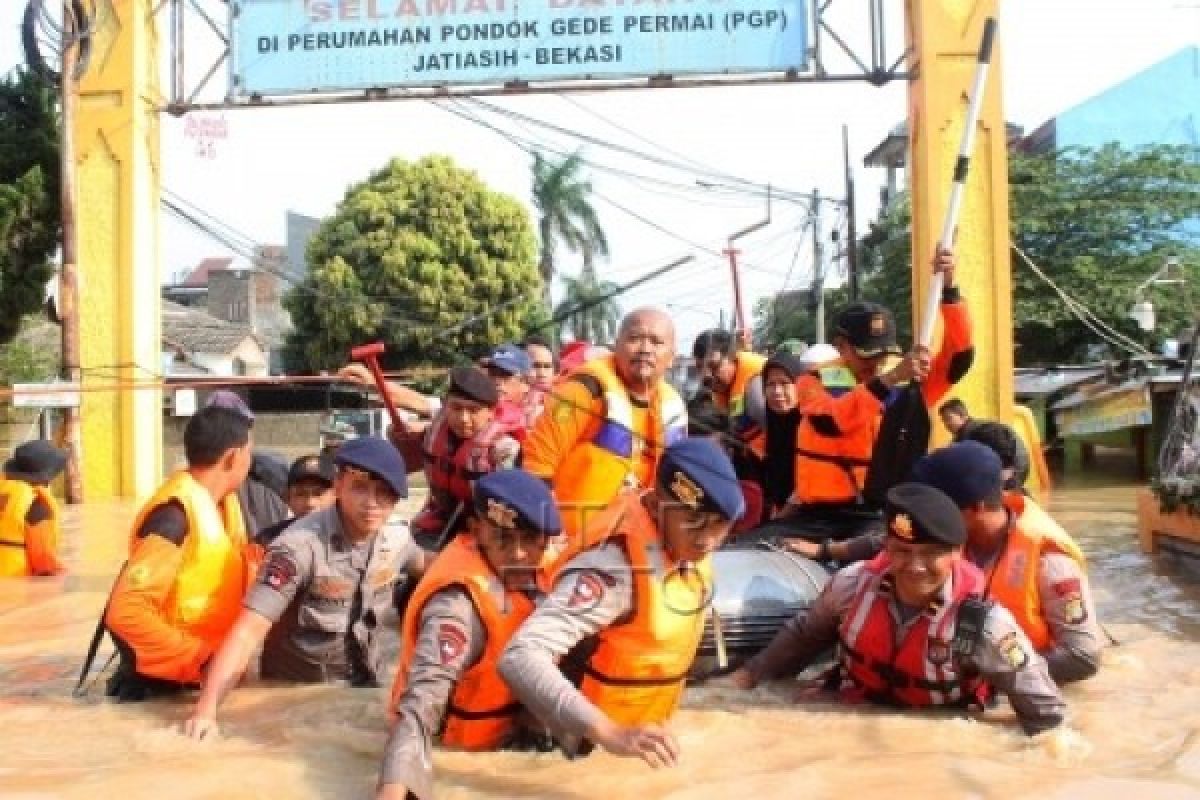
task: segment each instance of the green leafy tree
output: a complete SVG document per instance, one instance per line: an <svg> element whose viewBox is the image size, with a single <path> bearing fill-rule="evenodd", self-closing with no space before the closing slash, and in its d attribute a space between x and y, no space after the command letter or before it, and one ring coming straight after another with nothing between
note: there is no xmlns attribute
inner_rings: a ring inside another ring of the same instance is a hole
<svg viewBox="0 0 1200 800"><path fill-rule="evenodd" d="M611 281L598 281L593 268L586 266L578 277L562 276L565 287L565 298L555 309L555 316L564 316L564 327L570 330L574 338L598 344L606 344L615 340L622 311L614 298L616 292L620 287Z"/></svg>
<svg viewBox="0 0 1200 800"><path fill-rule="evenodd" d="M51 380L56 372L58 349L58 328L43 318L28 316L19 323L19 334L9 342L0 345L0 384L7 385Z"/></svg>
<svg viewBox="0 0 1200 800"><path fill-rule="evenodd" d="M290 370L330 368L346 362L351 347L375 340L386 342L388 367L456 364L501 342L519 339L523 334L522 322L535 313L541 288L535 260L536 242L527 212L515 198L489 190L475 173L459 168L445 156L430 156L414 162L397 159L348 190L334 215L324 221L308 246L309 276L284 298L295 328L286 342L285 359Z"/></svg>
<svg viewBox="0 0 1200 800"><path fill-rule="evenodd" d="M773 352L784 340L795 339L810 345L818 340L816 329L816 304L815 295L811 289L787 291L774 296L760 298L753 309L755 347L761 352ZM828 326L839 310L848 303L848 291L844 286L825 289L825 317L828 336Z"/></svg>
<svg viewBox="0 0 1200 800"><path fill-rule="evenodd" d="M55 274L51 258L58 249L61 227L59 201L59 122L55 91L33 73L26 70L16 70L0 81L0 343L11 341L18 332L21 318L43 306L46 283Z"/></svg>
<svg viewBox="0 0 1200 800"><path fill-rule="evenodd" d="M583 254L585 266L591 266L595 258L608 256L609 250L608 241L590 199L592 184L582 176L583 160L577 152L557 162L548 161L541 153L535 153L533 165L533 200L539 215L538 226L541 247L539 266L548 305L551 285L558 267L557 257L560 242L570 252Z"/></svg>
<svg viewBox="0 0 1200 800"><path fill-rule="evenodd" d="M1095 150L1069 150L1052 157L1014 157L1010 169L1014 242L1066 292L1120 332L1148 344L1177 333L1188 323L1187 292L1176 286L1150 290L1159 318L1157 330L1151 335L1142 334L1128 315L1138 286L1162 266L1169 255L1179 255L1188 273L1188 290L1200 290L1200 160L1200 148L1154 147L1131 151L1109 146ZM1100 344L1097 336L1067 310L1061 298L1016 257L1013 261L1017 355L1024 365L1086 359L1090 348ZM1191 220L1191 239L1182 233L1181 222Z"/></svg>
<svg viewBox="0 0 1200 800"><path fill-rule="evenodd" d="M1190 319L1189 296L1200 297L1200 151L1190 148L1160 146L1129 150L1114 145L1096 149L1072 149L1046 154L1009 153L1012 239L1059 287L1114 329L1151 348L1163 338L1176 336ZM1084 361L1100 353L1117 354L1069 310L1062 298L1014 254L1011 261L1014 299L1014 329L1017 364L1032 365ZM896 312L900 340L911 342L911 209L906 196L889 207L862 241L862 297L886 304ZM1147 296L1157 308L1158 324L1154 334L1143 334L1128 316L1138 286L1160 268L1170 254L1179 257L1188 277L1186 287L1150 287Z"/></svg>

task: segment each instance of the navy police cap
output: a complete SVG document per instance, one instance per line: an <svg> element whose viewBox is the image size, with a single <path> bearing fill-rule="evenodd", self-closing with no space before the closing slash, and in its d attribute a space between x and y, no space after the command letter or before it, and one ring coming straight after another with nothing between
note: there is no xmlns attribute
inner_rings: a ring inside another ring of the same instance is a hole
<svg viewBox="0 0 1200 800"><path fill-rule="evenodd" d="M520 528L551 536L561 533L561 522L558 508L546 483L521 469L505 469L486 474L476 482L474 490L474 501L477 513L495 526L504 529Z"/></svg>
<svg viewBox="0 0 1200 800"><path fill-rule="evenodd" d="M950 497L959 508L965 508L1000 494L1003 486L1003 466L1000 458L992 449L976 441L963 441L935 451L921 458L914 466L912 474L913 480L935 487Z"/></svg>
<svg viewBox="0 0 1200 800"><path fill-rule="evenodd" d="M346 442L339 446L334 457L335 464L339 466L351 466L366 472L388 484L399 498L407 497L407 469L401 454L390 442L376 438L358 438Z"/></svg>
<svg viewBox="0 0 1200 800"><path fill-rule="evenodd" d="M928 543L955 546L963 544L966 538L965 524L959 510L948 496L934 487L917 483L902 483L889 490L886 496L885 513L888 534L906 542L915 543Z"/></svg>
<svg viewBox="0 0 1200 800"><path fill-rule="evenodd" d="M745 503L740 484L728 456L713 442L706 438L687 438L666 448L658 468L657 481L659 488L667 497L695 510L714 511L729 521L737 521L745 513Z"/></svg>

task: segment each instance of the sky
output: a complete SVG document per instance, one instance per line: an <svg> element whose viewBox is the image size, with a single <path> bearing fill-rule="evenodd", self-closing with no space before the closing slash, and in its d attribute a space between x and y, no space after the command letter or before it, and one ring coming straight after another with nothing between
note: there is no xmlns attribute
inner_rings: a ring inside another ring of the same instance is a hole
<svg viewBox="0 0 1200 800"><path fill-rule="evenodd" d="M843 196L842 125L847 124L859 203L858 230L864 232L877 211L884 171L862 167L862 158L905 116L905 85L898 81L881 88L859 83L650 90L491 98L487 102L610 142L686 163L677 171L475 109L472 113L518 137L567 153L578 148L599 167L589 171L612 252L600 276L622 284L690 252L696 260L621 297L625 309L647 304L666 306L676 317L683 346L733 307L729 267L719 253L728 234L765 218L764 198L714 187L713 172L806 193L816 189L825 197ZM530 207L530 156L500 135L424 100L272 109L242 109L162 119L163 187L261 244L283 244L288 209L320 217L331 213L346 190L394 157L413 159L440 152L478 173L492 188L512 194ZM1001 0L999 71L1006 119L1029 130L1188 45L1200 44L1200 0ZM770 225L740 242L747 311L761 297L812 283L812 240L801 233L807 209L795 202L775 202ZM163 280L167 282L205 257L227 254L220 245L164 213L162 231ZM21 60L18 27L24 0L0 0L0 72ZM838 0L831 5L830 24L863 53L866 1ZM899 0L885 0L891 61L901 52L903 6ZM214 123L227 131L209 158L199 153L189 127ZM201 57L213 48L198 24L191 24L188 57L192 76L207 68ZM822 221L826 234L837 221L838 206L826 203ZM830 284L840 283L840 264L831 266ZM579 261L568 259L560 269L575 273ZM833 66L847 68L850 62L831 59Z"/></svg>

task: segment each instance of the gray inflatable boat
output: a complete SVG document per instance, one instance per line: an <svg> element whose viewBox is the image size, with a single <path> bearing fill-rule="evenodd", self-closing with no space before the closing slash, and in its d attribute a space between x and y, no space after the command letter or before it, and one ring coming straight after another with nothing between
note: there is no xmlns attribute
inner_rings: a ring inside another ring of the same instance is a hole
<svg viewBox="0 0 1200 800"><path fill-rule="evenodd" d="M809 607L829 579L829 571L816 562L782 548L772 540L754 540L740 541L735 539L713 555L715 591L710 611L701 643L690 674L693 680L701 680L731 671L766 646L788 620ZM719 619L720 642L715 634L714 616Z"/></svg>

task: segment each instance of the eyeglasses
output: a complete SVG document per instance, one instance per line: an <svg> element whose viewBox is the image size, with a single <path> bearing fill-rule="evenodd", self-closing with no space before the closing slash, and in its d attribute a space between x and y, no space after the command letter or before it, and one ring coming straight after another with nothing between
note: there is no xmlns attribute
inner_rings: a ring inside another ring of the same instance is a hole
<svg viewBox="0 0 1200 800"><path fill-rule="evenodd" d="M553 369L554 367L553 363L549 362L532 362L532 368L537 369Z"/></svg>

